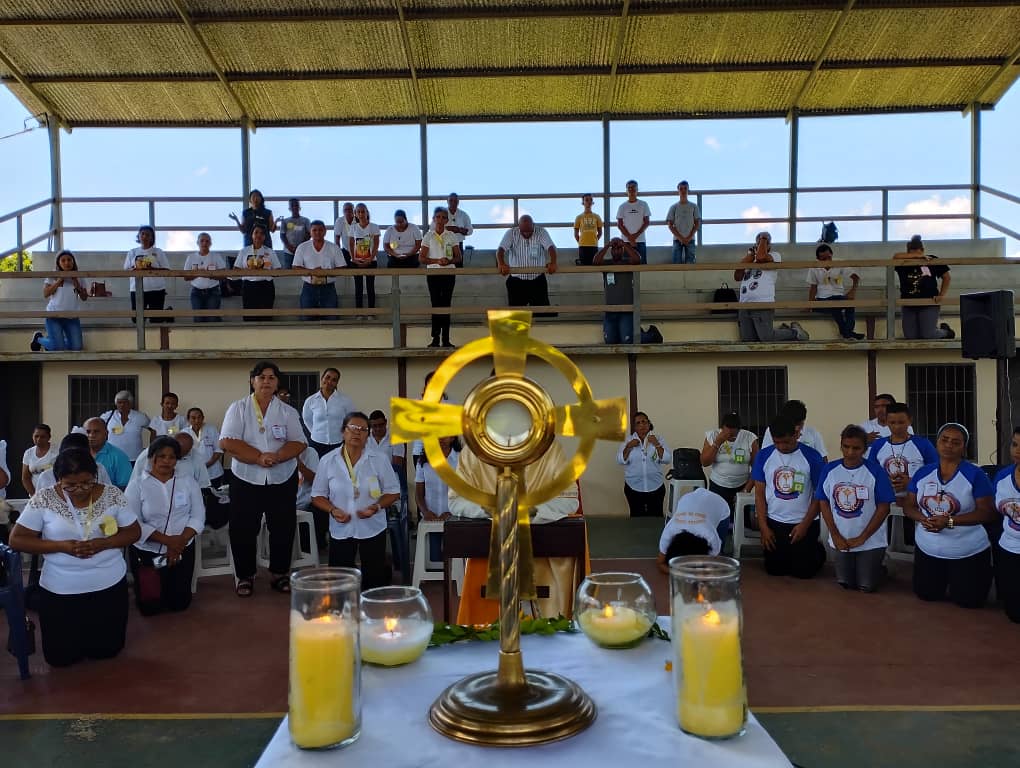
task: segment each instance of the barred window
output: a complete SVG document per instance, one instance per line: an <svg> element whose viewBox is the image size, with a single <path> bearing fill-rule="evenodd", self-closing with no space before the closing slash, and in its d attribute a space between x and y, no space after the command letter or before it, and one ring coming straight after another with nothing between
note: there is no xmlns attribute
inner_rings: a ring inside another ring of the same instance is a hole
<svg viewBox="0 0 1020 768"><path fill-rule="evenodd" d="M138 378L135 374L124 376L69 376L69 418L68 431L75 426L80 426L88 419L99 415L114 408L114 396L124 389L134 394L135 402L139 403Z"/></svg>
<svg viewBox="0 0 1020 768"><path fill-rule="evenodd" d="M967 450L967 459L977 459L978 431L976 397L976 369L973 363L957 364L936 364L906 365L906 397L912 412L912 424L915 434L926 437L934 442L940 426L948 422L956 422L965 426L970 432L971 437Z"/></svg>
<svg viewBox="0 0 1020 768"><path fill-rule="evenodd" d="M770 422L788 398L787 368L780 366L770 367L719 367L718 372L718 393L719 417L733 410L739 414L743 428L752 431L761 438Z"/></svg>
<svg viewBox="0 0 1020 768"><path fill-rule="evenodd" d="M287 372L281 371L279 386L288 388L290 395L290 404L300 412L306 398L319 390L320 373L314 372Z"/></svg>

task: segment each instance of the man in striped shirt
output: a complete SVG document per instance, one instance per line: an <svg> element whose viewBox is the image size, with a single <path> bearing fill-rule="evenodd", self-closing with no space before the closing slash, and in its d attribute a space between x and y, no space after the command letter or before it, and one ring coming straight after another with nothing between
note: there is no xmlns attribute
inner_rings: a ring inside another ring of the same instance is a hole
<svg viewBox="0 0 1020 768"><path fill-rule="evenodd" d="M557 266L557 251L546 229L535 225L530 215L522 215L519 220L519 225L506 232L497 251L497 262L500 274L508 277L506 283L509 306L549 306L548 284L545 273L517 273L512 270L524 267L544 267L549 274L555 273Z"/></svg>

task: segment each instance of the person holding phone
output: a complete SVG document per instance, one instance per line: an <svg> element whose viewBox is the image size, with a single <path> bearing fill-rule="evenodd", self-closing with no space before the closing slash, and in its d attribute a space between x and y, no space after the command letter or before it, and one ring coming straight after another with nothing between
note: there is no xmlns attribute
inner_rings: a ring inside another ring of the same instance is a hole
<svg viewBox="0 0 1020 768"><path fill-rule="evenodd" d="M634 430L628 439L620 448L617 455L617 462L624 467L624 491L630 510L630 517L662 517L665 492L663 466L671 463L672 455L665 442L654 433L654 427L645 411L639 411L634 414L632 422Z"/></svg>
<svg viewBox="0 0 1020 768"><path fill-rule="evenodd" d="M43 289L43 297L49 299L45 310L73 313L73 316L44 318L46 333L36 332L30 345L31 351L80 351L83 347L81 322L78 316L81 310L81 303L87 300L88 294L82 282L76 277L45 278ZM74 254L70 251L64 250L57 254L55 272L74 272L78 270Z"/></svg>

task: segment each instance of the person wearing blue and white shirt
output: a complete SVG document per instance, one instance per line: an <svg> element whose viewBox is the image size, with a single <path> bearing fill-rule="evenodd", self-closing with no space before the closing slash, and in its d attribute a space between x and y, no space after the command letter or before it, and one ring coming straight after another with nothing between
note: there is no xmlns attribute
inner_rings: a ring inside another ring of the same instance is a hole
<svg viewBox="0 0 1020 768"><path fill-rule="evenodd" d="M557 251L550 236L544 227L536 226L530 215L522 215L517 226L510 229L505 233L497 250L497 263L500 274L507 277L506 284L509 306L549 306L548 285L545 273L524 273L514 271L523 267L542 268L552 275L557 270Z"/></svg>
<svg viewBox="0 0 1020 768"><path fill-rule="evenodd" d="M289 576L296 525L297 458L307 444L297 411L275 397L281 374L275 362L264 360L253 366L249 381L253 393L229 405L221 430L220 448L233 456L231 465L229 534L236 578L235 591L239 597L250 597L253 593L257 565L256 546L262 520L265 515L269 536L271 586L276 592L290 592Z"/></svg>
<svg viewBox="0 0 1020 768"><path fill-rule="evenodd" d="M883 578L883 560L888 541L885 522L895 495L887 473L875 461L863 458L867 448L867 434L859 425L848 425L841 433L840 447L843 458L828 464L823 471L815 495L829 533L828 544L833 548L837 582L844 588L873 593Z"/></svg>
<svg viewBox="0 0 1020 768"><path fill-rule="evenodd" d="M144 225L139 228L136 239L140 246L129 251L125 257L124 269L133 272L167 270L171 268L167 256L163 250L154 246L155 240L155 232L152 226ZM143 297L143 309L148 310L163 310L167 291L167 283L164 277L138 277ZM136 308L136 276L131 276L129 281L131 308L133 312ZM151 321L157 323L167 322L167 318L155 318ZM136 322L136 317L132 316L132 322Z"/></svg>
<svg viewBox="0 0 1020 768"><path fill-rule="evenodd" d="M329 367L324 370L320 378L320 389L305 400L302 409L302 418L310 437L310 446L315 448L321 459L327 453L337 448L343 439L342 423L347 414L355 410L353 400L338 389L341 374L337 368Z"/></svg>
<svg viewBox="0 0 1020 768"><path fill-rule="evenodd" d="M10 546L20 552L45 556L41 574L39 614L43 654L48 664L55 667L67 666L84 659L105 659L115 657L124 647L128 614L127 567L121 550L137 541L140 534L140 526L123 493L114 487L97 482L97 464L86 449L76 448L59 453L52 468L58 485L37 492L26 506L10 534Z"/></svg>
<svg viewBox="0 0 1020 768"><path fill-rule="evenodd" d="M1007 616L1013 623L1020 623L1020 428L1015 428L1011 439L1010 450L1012 464L1004 468L997 474L994 483L996 509L1002 517L1002 532L994 548L994 555L997 595L1002 602Z"/></svg>
<svg viewBox="0 0 1020 768"><path fill-rule="evenodd" d="M657 560L657 569L664 574L669 574L669 561L674 557L704 554L715 556L720 554L722 542L719 532L720 527L729 520L730 508L725 499L716 493L703 488L697 488L679 497L674 513L665 525L660 537Z"/></svg>
<svg viewBox="0 0 1020 768"><path fill-rule="evenodd" d="M825 551L819 540L820 524L817 518L818 503L814 496L824 465L823 457L812 448L798 441L796 425L788 415L782 413L773 419L769 428L775 443L759 451L750 475L755 482L756 513L763 546L765 570L771 575L789 575L799 578L811 578L821 569L825 559Z"/></svg>
<svg viewBox="0 0 1020 768"><path fill-rule="evenodd" d="M996 521L993 488L984 471L964 458L969 437L967 429L958 423L947 423L939 429L936 442L939 462L922 467L911 479L903 506L905 515L916 522L913 585L914 593L924 601L944 600L948 591L949 599L961 607L980 608L987 598L992 578L991 546L984 524Z"/></svg>
<svg viewBox="0 0 1020 768"><path fill-rule="evenodd" d="M385 550L387 523L386 508L399 499L400 486L387 457L366 448L369 429L367 416L358 410L346 415L343 423L344 439L340 447L322 457L312 488L312 503L314 507L329 514L329 566L354 567L356 556L360 555L363 591L390 583L385 558Z"/></svg>
<svg viewBox="0 0 1020 768"><path fill-rule="evenodd" d="M631 517L661 517L663 513L663 504L665 493L663 466L672 463L672 455L666 443L654 433L654 427L646 413L637 411L632 420L634 431L617 452L617 463L624 466L624 492L628 502Z"/></svg>
<svg viewBox="0 0 1020 768"><path fill-rule="evenodd" d="M877 462L886 471L898 497L905 497L910 480L920 468L938 462L938 455L934 446L927 438L914 435L910 432L911 415L909 407L906 403L893 403L888 406L887 426L890 431L889 436L879 438L872 443L868 453L868 458Z"/></svg>
<svg viewBox="0 0 1020 768"><path fill-rule="evenodd" d="M795 427L797 441L812 448L822 456L824 462L828 462L828 453L822 436L818 430L806 424L807 410L806 405L800 400L787 400L780 409L780 413L790 418ZM767 448L773 444L770 428L767 428L761 442L761 448Z"/></svg>
<svg viewBox="0 0 1020 768"><path fill-rule="evenodd" d="M125 495L141 526L141 535L129 550L129 559L135 586L136 603L142 615L148 616L167 611L177 612L188 608L192 600L192 579L195 563L195 539L205 527L205 509L201 491L190 469L180 468L181 446L177 440L168 436L160 436L151 443L147 451L146 468L128 484ZM142 566L154 565L158 568L161 589L158 597L143 599L138 572Z"/></svg>
<svg viewBox="0 0 1020 768"><path fill-rule="evenodd" d="M150 418L144 413L134 409L134 395L125 389L115 394L115 409L104 412L97 417L106 422L109 442L130 457L136 456L143 448L142 437L143 431L147 431L150 438L156 436L150 425Z"/></svg>

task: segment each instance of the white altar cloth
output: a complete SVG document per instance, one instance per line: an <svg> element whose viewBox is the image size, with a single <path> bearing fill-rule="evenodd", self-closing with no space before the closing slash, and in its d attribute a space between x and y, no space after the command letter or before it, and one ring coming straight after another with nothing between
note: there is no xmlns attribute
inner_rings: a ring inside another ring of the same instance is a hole
<svg viewBox="0 0 1020 768"><path fill-rule="evenodd" d="M469 642L428 649L418 662L398 668L363 667L362 731L359 740L346 748L320 751L298 750L291 742L285 717L255 768L315 768L319 766L373 766L385 768L476 764L491 768L549 765L620 768L629 764L708 766L715 768L790 768L791 763L757 720L750 715L745 736L714 743L683 734L676 722L672 674L664 669L671 656L671 644L652 637L634 649L612 650L598 648L582 634L559 634L552 636L522 636L525 668L555 672L578 682L593 699L599 712L596 721L584 732L561 742L526 748L490 748L459 743L438 734L428 725L428 707L446 687L468 674L496 669L498 642Z"/></svg>

